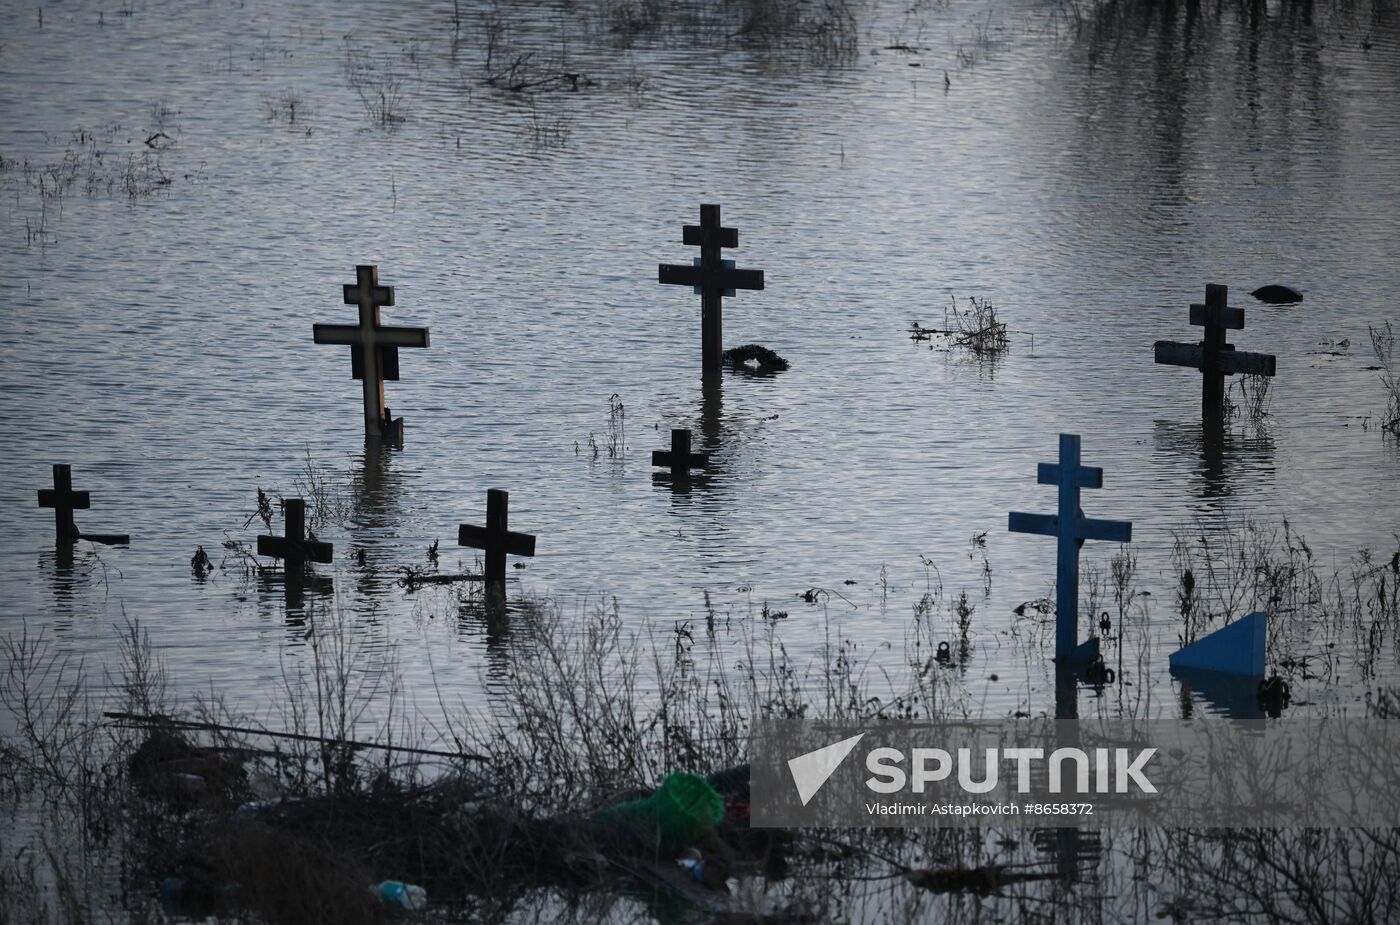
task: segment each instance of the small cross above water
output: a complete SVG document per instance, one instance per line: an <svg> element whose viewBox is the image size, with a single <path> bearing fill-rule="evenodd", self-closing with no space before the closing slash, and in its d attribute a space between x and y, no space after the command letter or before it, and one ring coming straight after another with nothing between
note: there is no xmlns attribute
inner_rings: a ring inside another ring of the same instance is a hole
<svg viewBox="0 0 1400 925"><path fill-rule="evenodd" d="M721 370L723 362L722 329L722 297L735 295L737 289L762 290L764 286L763 270L736 269L733 261L721 259L721 248L737 248L738 237L736 228L722 226L719 204L701 204L701 225L683 225L683 244L701 247L701 256L691 265L659 265L659 283L691 286L702 298L702 367L705 373Z"/></svg>
<svg viewBox="0 0 1400 925"><path fill-rule="evenodd" d="M1079 548L1084 540L1101 540L1125 543L1131 540L1132 522L1090 519L1084 516L1079 504L1081 488L1102 489L1102 468L1081 466L1080 439L1079 435L1061 434L1059 438L1059 464L1038 464L1037 483L1058 485L1058 510L1056 515L1010 512L1008 522L1009 531L1057 537L1056 659L1064 664L1074 661L1087 661L1098 647L1096 638L1079 651L1077 636L1079 569L1078 562Z"/></svg>
<svg viewBox="0 0 1400 925"><path fill-rule="evenodd" d="M485 553L484 577L487 582L503 585L505 580L505 562L507 554L528 557L534 557L536 539L534 535L508 531L508 491L490 488L487 493L487 522L485 527L464 524L459 527L458 545L473 548L483 549Z"/></svg>
<svg viewBox="0 0 1400 925"><path fill-rule="evenodd" d="M129 543L129 536L124 534L85 534L77 527L72 511L91 509L90 493L86 491L74 491L72 487L71 465L55 463L52 467L53 489L38 489L38 505L42 508L52 508L55 513L55 535L58 546L70 545L81 539L112 545L121 545Z"/></svg>
<svg viewBox="0 0 1400 925"><path fill-rule="evenodd" d="M1228 286L1207 284L1205 304L1191 304L1189 323L1205 328L1203 340L1196 344L1158 340L1154 345L1155 363L1197 368L1202 374L1202 410L1207 415L1218 415L1224 405L1224 376L1238 374L1252 374L1273 377L1276 371L1276 358L1269 354L1238 351L1226 341L1226 330L1243 330L1245 323L1244 310L1227 305Z"/></svg>
<svg viewBox="0 0 1400 925"><path fill-rule="evenodd" d="M81 537L73 517L73 510L78 509L90 509L90 493L85 491L75 492L72 487L71 466L64 464L55 464L52 468L54 488L38 490L38 503L41 508L53 508L55 513L56 541L61 544L75 542Z"/></svg>
<svg viewBox="0 0 1400 925"><path fill-rule="evenodd" d="M670 468L673 479L682 479L687 477L690 469L704 469L708 464L708 454L691 452L692 432L688 429L671 429L671 451L652 451L652 466Z"/></svg>
<svg viewBox="0 0 1400 925"><path fill-rule="evenodd" d="M289 586L303 571L307 562L328 563L332 561L333 544L307 538L304 499L293 498L284 500L285 536L259 535L257 545L258 555L283 559Z"/></svg>
<svg viewBox="0 0 1400 925"><path fill-rule="evenodd" d="M385 403L384 382L399 380L398 348L425 348L429 346L429 328L380 326L380 308L395 305L393 287L379 285L376 265L361 265L356 267L357 283L343 286L344 303L358 306L359 323L355 325L313 324L313 341L319 344L348 345L352 349L352 377L362 380L366 436L373 439L385 438L397 442L402 438L402 419L393 419Z"/></svg>

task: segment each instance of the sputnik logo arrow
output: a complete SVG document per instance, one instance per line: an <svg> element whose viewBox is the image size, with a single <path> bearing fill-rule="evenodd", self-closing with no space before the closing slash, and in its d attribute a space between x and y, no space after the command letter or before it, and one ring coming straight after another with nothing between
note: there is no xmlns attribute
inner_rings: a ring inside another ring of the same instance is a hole
<svg viewBox="0 0 1400 925"><path fill-rule="evenodd" d="M807 805L842 763L866 733L862 733L789 760L788 765L803 806Z"/></svg>

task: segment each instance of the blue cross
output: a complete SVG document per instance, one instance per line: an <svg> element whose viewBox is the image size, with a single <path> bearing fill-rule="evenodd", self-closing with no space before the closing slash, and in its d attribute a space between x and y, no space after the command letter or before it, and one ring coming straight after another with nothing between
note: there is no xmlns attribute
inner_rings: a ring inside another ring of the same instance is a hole
<svg viewBox="0 0 1400 925"><path fill-rule="evenodd" d="M1062 433L1059 438L1059 464L1039 463L1037 474L1037 483L1058 485L1058 514L1051 515L1010 512L1008 522L1009 531L1054 536L1058 541L1055 657L1064 663L1089 659L1097 647L1097 639L1091 640L1082 651L1078 651L1077 632L1079 572L1078 551L1084 540L1101 540L1125 543L1131 540L1132 522L1091 519L1084 516L1079 504L1081 488L1102 489L1102 468L1081 466L1080 436Z"/></svg>

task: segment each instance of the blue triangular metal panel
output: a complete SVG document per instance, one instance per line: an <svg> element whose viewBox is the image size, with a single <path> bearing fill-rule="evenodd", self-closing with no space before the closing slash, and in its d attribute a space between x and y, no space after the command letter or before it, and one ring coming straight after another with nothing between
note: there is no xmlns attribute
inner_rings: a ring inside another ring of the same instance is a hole
<svg viewBox="0 0 1400 925"><path fill-rule="evenodd" d="M1254 612L1220 629L1169 655L1169 665L1173 668L1185 668L1261 677L1265 674L1265 658L1267 615L1263 612Z"/></svg>

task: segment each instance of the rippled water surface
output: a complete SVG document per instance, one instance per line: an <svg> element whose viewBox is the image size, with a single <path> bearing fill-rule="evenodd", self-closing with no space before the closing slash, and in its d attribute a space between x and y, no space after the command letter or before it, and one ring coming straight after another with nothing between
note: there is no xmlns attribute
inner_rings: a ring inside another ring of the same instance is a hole
<svg viewBox="0 0 1400 925"><path fill-rule="evenodd" d="M501 6L499 30L484 10L394 3L148 3L115 10L84 3L0 7L0 295L5 477L0 487L0 621L45 628L72 651L103 661L123 615L148 626L184 691L214 686L245 703L271 698L286 660L301 658L305 622L275 577L249 580L233 566L196 581L188 561L200 544L219 562L225 540L254 543L256 490L305 495L308 459L322 486L334 590L309 601L338 601L375 645L396 642L409 687L427 699L430 667L447 690L473 696L512 631L439 588L408 594L396 581L439 541L443 571L470 570L475 554L453 546L459 522L483 522L486 488L509 489L512 526L540 537L510 594L555 597L571 612L613 595L630 626L668 628L713 607L742 621L785 610L780 629L799 658L815 658L829 626L857 640L874 661L900 662L912 610L937 568L948 598L969 592L973 653L962 669L979 710L1048 710L1047 635L1029 659L1012 608L1052 593L1053 542L1006 532L1008 510L1053 511L1053 490L1034 481L1062 431L1082 434L1086 463L1104 467L1104 490L1085 493L1088 515L1132 520L1152 645L1138 681L1169 695L1173 527L1286 517L1318 554L1341 565L1361 547L1392 551L1400 521L1400 456L1373 424L1385 405L1367 325L1399 318L1400 34L1393 9L1257 6L1196 15L1145 13L1078 29L1064 9L1036 3L861 6L853 57L660 31L623 42L587 4ZM726 300L726 344L764 343L791 360L790 371L763 378L732 373L701 390L698 298L656 281L656 263L690 261L679 232L713 201L740 232L739 265L765 270L767 289ZM1196 340L1186 313L1208 282L1226 283L1248 321L1232 342L1279 358L1266 418L1235 418L1217 442L1202 434L1197 373L1153 365L1154 339ZM367 451L346 349L312 344L311 323L353 320L340 295L358 263L375 263L397 297L385 323L431 326L431 349L405 350L387 401L407 427L403 449ZM81 526L133 535L130 548L79 546L71 564L54 553L51 515L34 507L53 462L68 462L94 501ZM996 360L910 341L910 322L942 326L950 299L990 298L1014 334ZM687 494L652 481L649 456L676 425L702 431L715 471ZM514 94L482 80L488 40L496 62L533 50L530 68L583 75ZM1375 680L1345 673L1303 696L1351 701ZM1276 281L1305 292L1298 306L1259 305L1247 292ZM68 152L74 177L62 196L48 194ZM394 122L378 125L369 111L384 87ZM1085 561L1103 568L1114 548L1089 543ZM1395 679L1393 644L1378 672Z"/></svg>

